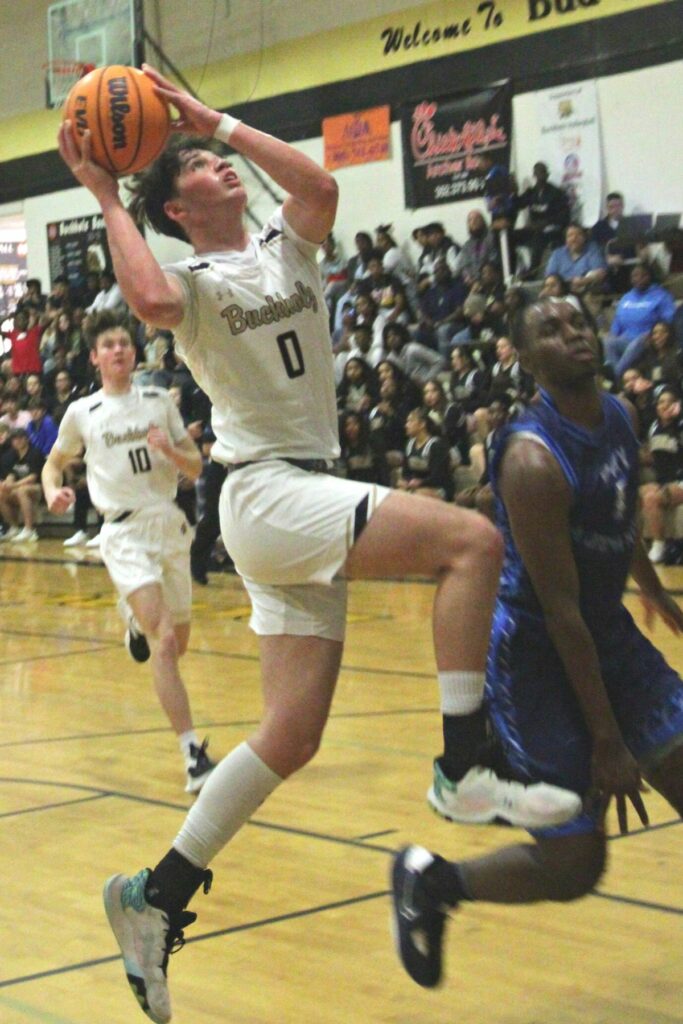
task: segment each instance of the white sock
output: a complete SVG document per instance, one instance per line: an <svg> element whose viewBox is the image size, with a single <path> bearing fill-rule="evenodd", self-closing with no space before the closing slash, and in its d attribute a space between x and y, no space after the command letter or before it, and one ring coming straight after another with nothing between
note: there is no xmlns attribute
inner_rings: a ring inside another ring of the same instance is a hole
<svg viewBox="0 0 683 1024"><path fill-rule="evenodd" d="M440 706L442 715L467 715L472 713L480 707L483 701L485 678L485 673L476 671L443 671L438 673L438 679L440 691Z"/></svg>
<svg viewBox="0 0 683 1024"><path fill-rule="evenodd" d="M173 844L174 848L184 857L199 868L205 868L215 856L230 840L282 781L258 756L245 741L237 747L218 764L204 784L197 800L186 817L185 821Z"/></svg>
<svg viewBox="0 0 683 1024"><path fill-rule="evenodd" d="M178 736L179 744L182 753L187 766L192 760L190 749L190 746L193 745L198 748L200 745L197 735L194 729L190 729Z"/></svg>

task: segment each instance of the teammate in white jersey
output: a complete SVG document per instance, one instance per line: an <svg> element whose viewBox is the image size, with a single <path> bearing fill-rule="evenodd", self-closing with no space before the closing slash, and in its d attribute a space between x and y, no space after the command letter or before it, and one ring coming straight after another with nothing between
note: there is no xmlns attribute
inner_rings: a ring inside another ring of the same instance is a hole
<svg viewBox="0 0 683 1024"><path fill-rule="evenodd" d="M126 645L137 662L151 658L154 685L161 704L178 738L186 767L186 792L198 792L215 766L206 753L206 742L200 743L194 729L188 695L179 671L179 659L186 650L190 636L191 588L189 557L191 534L188 522L174 501L179 473L195 480L201 471L201 456L188 434L168 392L157 387L134 387L135 349L129 332L107 311L94 317L88 332L91 342L91 360L101 373L102 389L71 404L61 422L58 435L41 475L48 507L55 513L65 513L75 500L75 491L63 484L64 467L85 449L87 481L93 503L105 520L100 536L102 557L120 597L120 607L127 622Z"/></svg>
<svg viewBox="0 0 683 1024"><path fill-rule="evenodd" d="M468 820L489 820L507 805L543 821L568 818L578 810L578 798L563 791L532 792L474 765L483 722L482 704L486 650L503 545L497 532L485 518L443 503L325 474L339 452L331 342L315 253L333 226L338 195L334 178L291 146L206 107L147 67L158 91L180 111L174 130L227 143L271 177L287 195L282 206L255 238L245 230L246 190L231 163L205 143L187 138L170 147L135 181L133 211L158 231L191 242L195 256L163 270L121 202L116 180L91 162L87 131L82 154L77 150L68 121L60 131L60 152L78 180L92 191L102 209L117 279L128 304L142 320L173 330L178 350L214 406L215 456L229 465L220 505L222 536L253 602L251 625L259 637L265 711L258 729L216 767L170 849L152 872L115 876L105 885L105 907L124 958L129 981L143 1009L157 1023L171 1019L166 970L169 950L195 916L183 910L196 890L211 883L207 865L281 781L306 764L319 747L341 663L345 623L346 579L415 573L435 578L434 639L452 780L449 811Z"/></svg>

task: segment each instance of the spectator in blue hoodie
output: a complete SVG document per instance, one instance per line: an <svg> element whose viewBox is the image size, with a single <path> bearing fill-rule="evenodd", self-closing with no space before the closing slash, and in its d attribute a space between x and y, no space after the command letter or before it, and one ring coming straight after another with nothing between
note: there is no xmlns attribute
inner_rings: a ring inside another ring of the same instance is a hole
<svg viewBox="0 0 683 1024"><path fill-rule="evenodd" d="M676 310L676 304L672 296L665 288L654 281L651 267L645 262L634 265L631 275L631 290L624 294L618 304L609 334L604 341L605 359L620 375L626 367L633 365L645 350L647 337L655 324L659 322L671 323Z"/></svg>
<svg viewBox="0 0 683 1024"><path fill-rule="evenodd" d="M50 452L58 434L58 428L51 416L47 412L46 400L38 395L29 400L28 404L31 420L27 427L27 431L30 444L41 453L42 457L47 457Z"/></svg>

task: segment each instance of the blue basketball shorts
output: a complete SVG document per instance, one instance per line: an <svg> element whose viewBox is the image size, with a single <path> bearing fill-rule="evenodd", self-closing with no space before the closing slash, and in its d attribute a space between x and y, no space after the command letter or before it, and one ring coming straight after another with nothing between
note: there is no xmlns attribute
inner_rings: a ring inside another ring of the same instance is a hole
<svg viewBox="0 0 683 1024"><path fill-rule="evenodd" d="M524 782L544 781L586 795L591 786L591 742L576 697L558 655L541 622L499 601L495 609L488 659L486 692L492 724L501 740L510 766ZM627 610L621 607L596 643L605 686L626 745L640 764L656 763L658 751L683 741L683 681L639 630ZM559 828L533 831L536 836L563 835L593 832L597 824L597 812L586 810L579 817Z"/></svg>

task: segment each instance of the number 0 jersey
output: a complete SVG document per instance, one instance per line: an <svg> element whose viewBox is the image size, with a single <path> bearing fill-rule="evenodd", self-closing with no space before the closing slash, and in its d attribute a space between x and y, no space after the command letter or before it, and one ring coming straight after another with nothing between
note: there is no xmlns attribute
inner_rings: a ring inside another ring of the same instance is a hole
<svg viewBox="0 0 683 1024"><path fill-rule="evenodd" d="M88 487L92 501L99 512L108 519L125 510L137 510L173 501L177 490L178 471L170 461L147 445L147 434L150 426L156 426L166 431L172 443L177 444L188 436L179 413L167 391L153 387L133 387L125 394L108 395L101 390L70 405L61 421L56 446L64 454L77 456L84 447Z"/></svg>
<svg viewBox="0 0 683 1024"><path fill-rule="evenodd" d="M213 404L212 426L217 439L211 457L227 463L282 457L335 459L339 454L337 416L332 353L327 312L316 258L319 246L299 238L285 220L280 207L258 235L252 235L246 250L201 254L164 268L182 282L186 300L184 319L174 331L177 351Z"/></svg>

